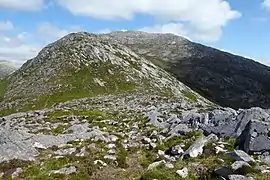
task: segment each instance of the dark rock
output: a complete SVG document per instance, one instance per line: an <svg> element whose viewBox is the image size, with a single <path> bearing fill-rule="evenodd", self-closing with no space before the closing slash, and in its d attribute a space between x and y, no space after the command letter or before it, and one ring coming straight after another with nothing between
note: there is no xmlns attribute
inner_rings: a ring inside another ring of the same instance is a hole
<svg viewBox="0 0 270 180"><path fill-rule="evenodd" d="M222 177L227 178L228 178L229 175L233 174L232 170L230 168L224 167L220 167L216 169L215 170L215 174Z"/></svg>
<svg viewBox="0 0 270 180"><path fill-rule="evenodd" d="M175 146L171 147L167 150L165 152L166 155L175 156L181 156L183 153L183 149L179 146Z"/></svg>
<svg viewBox="0 0 270 180"><path fill-rule="evenodd" d="M270 127L268 123L257 121L250 121L247 125L245 129L242 133L238 138L237 141L237 145L238 145L240 149L242 149L246 152L250 153L259 152L270 151L270 140L268 136L268 128Z"/></svg>

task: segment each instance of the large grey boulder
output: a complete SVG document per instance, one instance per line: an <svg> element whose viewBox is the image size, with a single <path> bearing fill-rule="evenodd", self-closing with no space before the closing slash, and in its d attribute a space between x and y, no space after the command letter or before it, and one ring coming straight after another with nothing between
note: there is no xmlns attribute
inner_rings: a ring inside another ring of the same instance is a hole
<svg viewBox="0 0 270 180"><path fill-rule="evenodd" d="M8 122L5 127L0 127L0 163L6 161L14 159L18 159L28 161L36 160L34 158L40 154L36 145L39 144L39 148L40 147L48 148L54 146L59 146L71 141L78 140L78 139L83 140L92 139L96 141L101 141L108 142L113 138L109 134L94 128L89 128L89 123L81 124L77 124L70 127L69 129L73 130L71 134L48 135L42 134L33 134L28 132L24 129L13 129L9 127Z"/></svg>
<svg viewBox="0 0 270 180"><path fill-rule="evenodd" d="M247 125L242 133L237 139L237 143L240 149L242 149L246 152L251 153L257 152L270 151L270 137L269 139L270 133L270 126L269 122L257 121L250 121Z"/></svg>
<svg viewBox="0 0 270 180"><path fill-rule="evenodd" d="M164 128L168 128L170 125L168 123L164 122L159 122L158 119L158 113L156 109L154 110L153 110L147 113L148 116L150 120L150 124L151 124L156 127L166 129Z"/></svg>
<svg viewBox="0 0 270 180"><path fill-rule="evenodd" d="M218 121L215 120L211 121L212 126L202 126L202 128L206 134L213 133L220 137L237 138L237 143L238 147L248 153L266 151L270 150L270 141L268 137L270 128L269 123L270 125L270 117L268 113L264 109L258 108L253 108L245 110L240 110L236 117L235 114L231 109L228 114L225 113L223 118L221 118L221 112Z"/></svg>
<svg viewBox="0 0 270 180"><path fill-rule="evenodd" d="M186 158L190 157L194 158L197 157L203 153L203 148L207 142L214 141L214 142L218 140L218 137L216 135L212 134L206 137L204 136L201 136L198 140L197 139L193 145L192 145L184 152L183 157Z"/></svg>

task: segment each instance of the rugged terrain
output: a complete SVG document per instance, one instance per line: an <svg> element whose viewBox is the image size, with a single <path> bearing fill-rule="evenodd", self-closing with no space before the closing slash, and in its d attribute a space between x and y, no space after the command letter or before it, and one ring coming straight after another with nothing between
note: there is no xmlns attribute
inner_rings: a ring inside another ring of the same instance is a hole
<svg viewBox="0 0 270 180"><path fill-rule="evenodd" d="M2 95L4 101L2 109L12 109L16 108L16 104L22 105L23 101L26 106L38 106L37 108L49 106L54 103L72 99L107 94L130 92L135 93L143 91L146 94L155 94L175 97L184 103L211 104L210 102L203 98L165 71L144 58L138 55L126 47L116 43L111 43L106 40L103 40L96 35L87 33L73 33L47 46L40 52L38 56L25 63L20 69L10 76L2 81L5 86ZM10 100L17 100L15 105L9 104Z"/></svg>
<svg viewBox="0 0 270 180"><path fill-rule="evenodd" d="M270 67L261 64L255 61L238 56L212 48L192 42L184 38L170 34L151 34L143 32L125 31L127 32L114 32L109 34L103 35L105 39L112 39L128 47L139 54L150 60L157 65L165 69L173 74L181 81L205 97L226 107L243 108L248 108L256 106L266 108L270 108L270 87L268 82L270 81Z"/></svg>
<svg viewBox="0 0 270 180"><path fill-rule="evenodd" d="M47 46L34 58L28 61L16 72L1 80L0 85L1 98L0 107L0 174L3 179L62 179L127 180L136 179L149 180L158 179L163 180L194 179L265 180L270 179L270 124L270 110L261 108L241 109L223 108L202 97L163 69L168 66L146 56L136 50L132 50L120 43L107 37L86 33L73 33ZM179 41L188 41L179 37Z"/></svg>

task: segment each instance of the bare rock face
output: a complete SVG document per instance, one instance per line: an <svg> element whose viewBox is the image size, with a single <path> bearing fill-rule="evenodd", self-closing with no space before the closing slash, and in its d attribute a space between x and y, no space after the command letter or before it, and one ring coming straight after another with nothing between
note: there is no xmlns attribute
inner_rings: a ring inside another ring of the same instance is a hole
<svg viewBox="0 0 270 180"><path fill-rule="evenodd" d="M112 39L125 45L130 48L135 52L145 57L153 62L157 65L165 69L175 75L180 80L195 90L211 100L221 105L236 108L244 108L257 107L269 108L270 106L269 84L270 76L270 67L264 65L254 61L199 44L190 41L178 36L170 34L154 34L132 31L128 31L126 32L115 32L103 35L105 39Z"/></svg>

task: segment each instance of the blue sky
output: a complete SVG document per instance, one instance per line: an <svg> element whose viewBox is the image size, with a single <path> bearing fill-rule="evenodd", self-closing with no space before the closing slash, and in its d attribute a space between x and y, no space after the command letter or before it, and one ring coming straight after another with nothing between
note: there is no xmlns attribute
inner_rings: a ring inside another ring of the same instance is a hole
<svg viewBox="0 0 270 180"><path fill-rule="evenodd" d="M119 30L141 30L149 32L172 33L183 36L192 40L243 56L252 58L265 64L270 64L270 0L165 0L139 0L135 1L121 0L12 0L0 0L0 60L10 60L20 65L28 59L33 57L47 44L54 41L71 32L82 31L101 33Z"/></svg>

